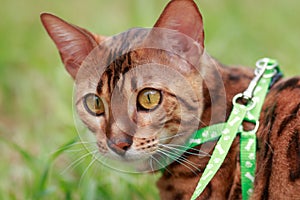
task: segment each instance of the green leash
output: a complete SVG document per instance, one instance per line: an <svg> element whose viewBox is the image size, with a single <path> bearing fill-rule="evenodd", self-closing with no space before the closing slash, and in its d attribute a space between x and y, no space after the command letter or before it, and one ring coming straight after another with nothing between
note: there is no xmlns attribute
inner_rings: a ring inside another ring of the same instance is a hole
<svg viewBox="0 0 300 200"><path fill-rule="evenodd" d="M231 113L227 122L206 127L195 132L186 144L187 149L192 148L198 145L206 142L215 140L219 138L212 155L190 200L195 200L204 190L208 184L212 179L219 169L224 161L233 142L238 133L240 136L240 152L241 174L242 196L243 200L248 200L253 191L255 173L256 155L256 135L259 125L260 112L269 89L276 76L282 76L278 65L276 61L268 58L264 58L256 62L255 76L248 86L247 90L242 93L236 95L233 99L233 108ZM244 121L252 123L256 126L252 131L244 131L242 124ZM246 104L242 104L238 103L238 100L243 100L247 102Z"/></svg>

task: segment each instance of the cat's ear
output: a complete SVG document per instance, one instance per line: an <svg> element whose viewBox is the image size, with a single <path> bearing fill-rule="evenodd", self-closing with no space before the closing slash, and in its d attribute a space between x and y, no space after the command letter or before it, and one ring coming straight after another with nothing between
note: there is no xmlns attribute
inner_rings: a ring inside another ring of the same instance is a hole
<svg viewBox="0 0 300 200"><path fill-rule="evenodd" d="M83 61L94 48L97 47L100 42L106 38L101 36L95 35L84 29L74 25L70 24L59 18L51 14L47 13L43 13L41 16L41 20L47 32L54 42L58 49L62 60L66 68L70 75L75 79L77 73Z"/></svg>
<svg viewBox="0 0 300 200"><path fill-rule="evenodd" d="M201 14L197 6L193 0L172 0L166 7L159 18L154 27L165 28L175 30L179 32L183 33L187 35L199 43L202 48L204 47L204 38L203 23Z"/></svg>

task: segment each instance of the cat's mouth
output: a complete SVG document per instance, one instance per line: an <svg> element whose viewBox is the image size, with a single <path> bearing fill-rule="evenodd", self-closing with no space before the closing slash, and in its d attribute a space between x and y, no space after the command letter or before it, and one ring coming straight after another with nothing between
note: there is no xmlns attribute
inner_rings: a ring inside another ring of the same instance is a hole
<svg viewBox="0 0 300 200"><path fill-rule="evenodd" d="M134 173L141 172L151 172L159 170L165 167L175 160L177 158L181 155L174 156L174 153L170 153L169 149L164 148L155 138L151 139L147 138L146 140L141 138L139 143L133 143L126 151L122 152L118 152L114 149L109 146L106 141L97 141L98 151L96 157L103 164L109 167L119 171L134 172Z"/></svg>
<svg viewBox="0 0 300 200"><path fill-rule="evenodd" d="M151 144L153 145L149 145L146 147L139 147L133 146L129 147L126 149L115 149L117 148L112 149L108 144L108 151L112 158L124 161L128 161L143 160L147 159L157 153L158 147L158 145L156 144Z"/></svg>
<svg viewBox="0 0 300 200"><path fill-rule="evenodd" d="M115 169L119 171L134 172L134 173L141 172L152 172L157 171L167 166L171 163L178 159L182 155L183 151L179 151L178 149L173 151L171 146L168 148L166 148L166 144L159 144L156 140L156 143L149 142L149 145L145 145L137 147L137 145L133 145L124 152L121 153L111 149L108 145L105 151L103 151L103 147L99 147L99 151L102 156L99 155L101 163L111 168Z"/></svg>

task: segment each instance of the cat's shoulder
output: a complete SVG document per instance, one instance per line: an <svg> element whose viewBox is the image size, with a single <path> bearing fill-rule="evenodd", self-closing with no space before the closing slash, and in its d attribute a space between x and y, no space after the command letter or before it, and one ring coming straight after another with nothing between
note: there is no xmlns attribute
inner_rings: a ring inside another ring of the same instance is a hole
<svg viewBox="0 0 300 200"><path fill-rule="evenodd" d="M273 91L277 93L280 93L284 91L287 92L292 92L296 95L297 94L295 93L300 94L300 76L295 76L290 78L284 79L280 81L272 87L271 91Z"/></svg>
<svg viewBox="0 0 300 200"><path fill-rule="evenodd" d="M289 124L298 124L300 121L300 76L296 76L289 78L281 79L271 87L270 91L266 98L264 105L263 112L262 114L265 127L268 123L272 128L278 128L277 132L280 134Z"/></svg>
<svg viewBox="0 0 300 200"><path fill-rule="evenodd" d="M300 106L300 76L296 76L294 77L282 79L278 81L271 87L268 95L267 96L265 104L266 104L273 107L280 108L282 108L277 112L283 112L281 113L290 112L288 108L293 107L298 111Z"/></svg>

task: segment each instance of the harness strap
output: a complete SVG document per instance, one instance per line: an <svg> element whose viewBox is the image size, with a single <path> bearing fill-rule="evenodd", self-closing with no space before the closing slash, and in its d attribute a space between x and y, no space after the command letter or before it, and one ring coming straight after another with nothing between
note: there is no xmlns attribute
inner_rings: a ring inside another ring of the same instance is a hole
<svg viewBox="0 0 300 200"><path fill-rule="evenodd" d="M217 172L224 161L237 134L240 134L240 148L241 170L242 194L243 200L248 200L253 191L253 189L255 174L255 168L256 160L255 156L256 152L256 133L259 127L259 120L260 114L265 98L272 83L273 77L280 77L277 75L283 76L276 61L268 58L265 58L258 61L256 64L255 76L244 93L238 94L233 98L233 108L231 113L227 122L206 127L195 132L186 144L187 149L191 148L209 141L215 140L220 137L216 145L212 155L204 171L190 200L195 200L200 195ZM249 131L245 131L242 124L245 121L255 124L255 128ZM247 101L246 105L237 102L241 98Z"/></svg>

